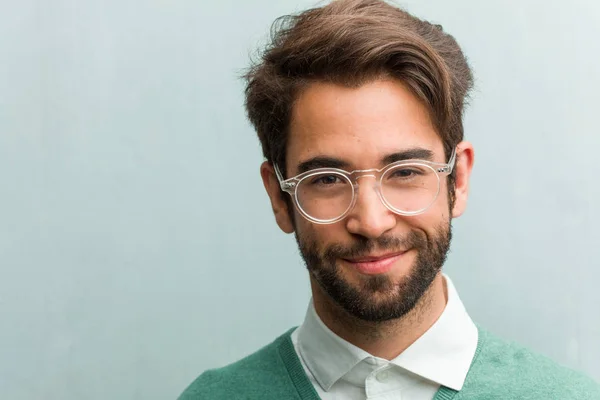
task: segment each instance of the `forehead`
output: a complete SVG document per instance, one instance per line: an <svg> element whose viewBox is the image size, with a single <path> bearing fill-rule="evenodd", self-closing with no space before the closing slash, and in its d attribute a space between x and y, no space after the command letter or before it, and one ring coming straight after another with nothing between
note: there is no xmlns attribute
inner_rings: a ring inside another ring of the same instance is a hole
<svg viewBox="0 0 600 400"><path fill-rule="evenodd" d="M365 84L357 88L350 88L330 83L319 82L311 83L299 96L293 107L287 150L287 168L292 170L300 163L313 157L322 156L338 158L357 168L371 168L378 164L386 155L411 148L424 148L430 150L443 161L443 146L430 118L428 110L404 84L396 80L377 80Z"/></svg>

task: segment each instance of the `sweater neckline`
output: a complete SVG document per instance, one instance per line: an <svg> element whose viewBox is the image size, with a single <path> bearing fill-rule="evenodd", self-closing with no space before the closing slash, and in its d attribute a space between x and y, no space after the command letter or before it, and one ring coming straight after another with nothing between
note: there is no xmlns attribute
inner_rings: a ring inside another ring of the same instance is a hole
<svg viewBox="0 0 600 400"><path fill-rule="evenodd" d="M279 355L283 362L287 370L289 376L301 400L321 400L315 389L307 376L295 350L291 337L292 332L297 328L292 328L281 337L277 347ZM435 395L433 400L451 400L459 392L442 385ZM471 363L471 367L479 354L482 346L483 338L483 331L478 327L479 333L479 337L476 351Z"/></svg>

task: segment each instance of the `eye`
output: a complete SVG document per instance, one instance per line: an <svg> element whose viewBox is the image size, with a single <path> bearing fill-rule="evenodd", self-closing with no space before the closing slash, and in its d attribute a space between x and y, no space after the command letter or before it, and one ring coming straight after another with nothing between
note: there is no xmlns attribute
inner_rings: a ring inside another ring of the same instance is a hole
<svg viewBox="0 0 600 400"><path fill-rule="evenodd" d="M343 183L342 179L335 175L319 175L321 176L316 176L311 179L311 184L314 185L329 186Z"/></svg>
<svg viewBox="0 0 600 400"><path fill-rule="evenodd" d="M388 176L389 178L394 179L406 179L415 177L419 175L422 175L421 171L417 169L409 167L401 167L391 172Z"/></svg>

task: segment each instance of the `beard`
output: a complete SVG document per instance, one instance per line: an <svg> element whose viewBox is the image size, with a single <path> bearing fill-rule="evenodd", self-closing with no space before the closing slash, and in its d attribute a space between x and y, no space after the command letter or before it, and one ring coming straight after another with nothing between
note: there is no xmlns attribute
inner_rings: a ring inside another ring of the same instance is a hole
<svg viewBox="0 0 600 400"><path fill-rule="evenodd" d="M422 231L411 230L405 237L382 236L376 239L368 239L357 235L355 242L347 246L337 243L329 245L320 252L316 241L310 237L303 238L296 233L296 240L308 271L324 292L348 313L361 320L372 322L382 322L401 318L413 309L426 292L437 275L441 270L449 250L452 235L450 222L444 225L440 225L430 237ZM393 252L414 249L417 253L415 260L405 276L396 281L384 274L370 276L361 274L359 284L353 284L344 278L337 260L364 256L376 249L380 251Z"/></svg>

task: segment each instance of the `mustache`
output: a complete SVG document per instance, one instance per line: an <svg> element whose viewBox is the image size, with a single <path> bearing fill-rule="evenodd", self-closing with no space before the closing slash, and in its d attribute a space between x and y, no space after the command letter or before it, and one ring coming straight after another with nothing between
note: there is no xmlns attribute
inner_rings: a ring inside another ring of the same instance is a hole
<svg viewBox="0 0 600 400"><path fill-rule="evenodd" d="M337 243L330 246L325 250L324 258L331 262L339 258L353 258L366 256L374 250L385 251L404 251L413 248L422 248L427 246L427 241L426 236L415 231L411 231L404 237L384 236L374 239L370 239L362 237L357 238L355 242L349 245L345 245Z"/></svg>

